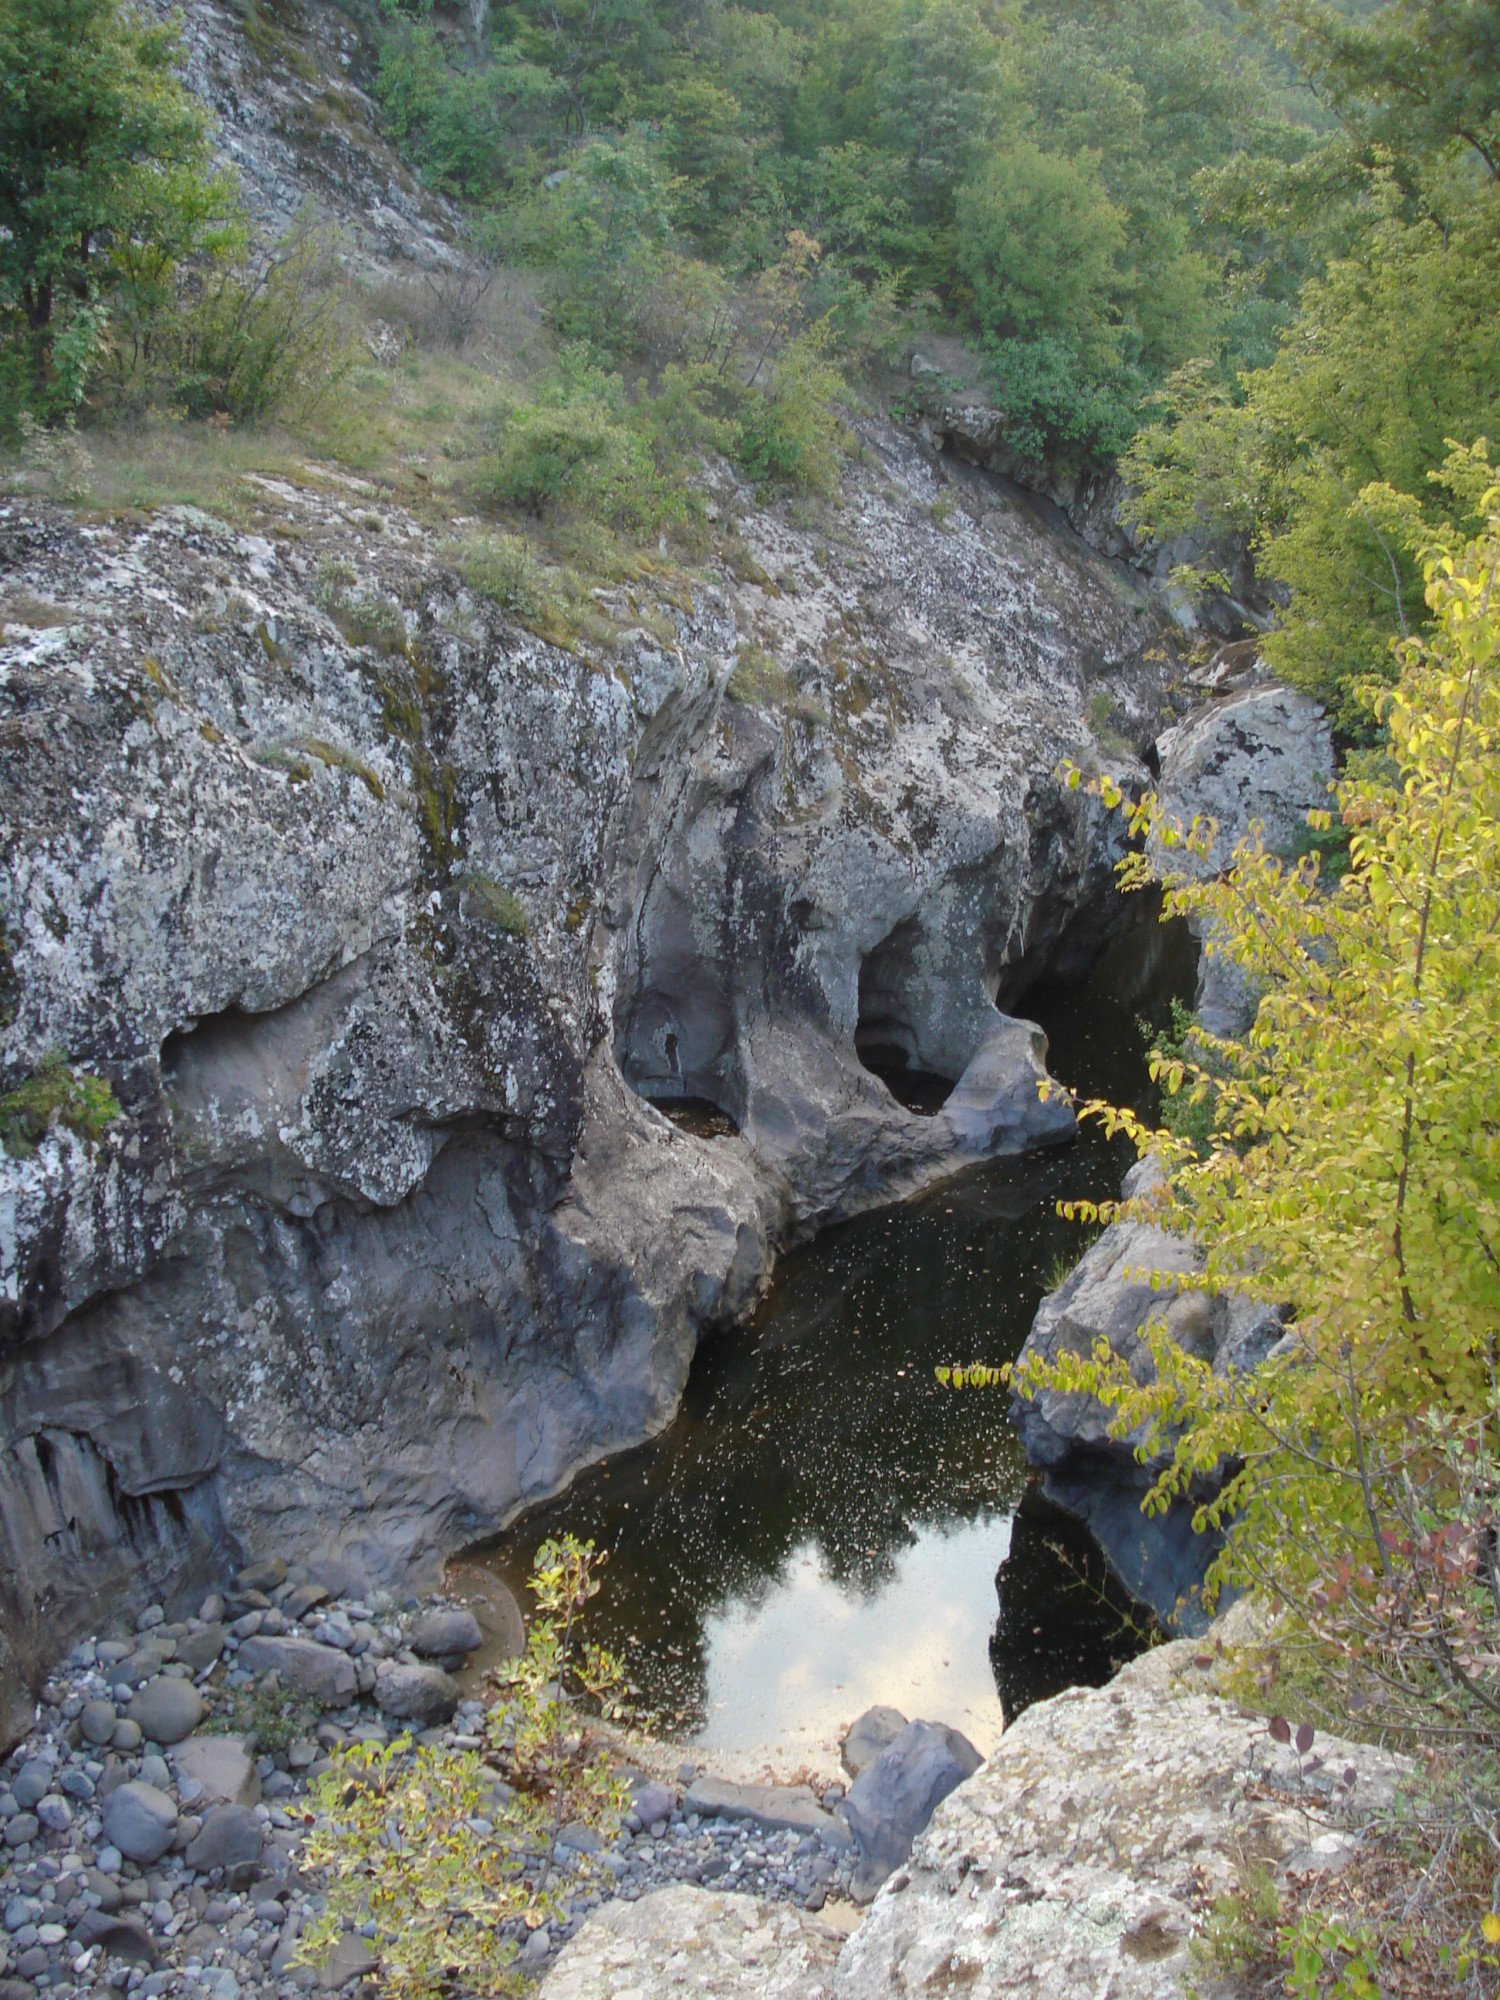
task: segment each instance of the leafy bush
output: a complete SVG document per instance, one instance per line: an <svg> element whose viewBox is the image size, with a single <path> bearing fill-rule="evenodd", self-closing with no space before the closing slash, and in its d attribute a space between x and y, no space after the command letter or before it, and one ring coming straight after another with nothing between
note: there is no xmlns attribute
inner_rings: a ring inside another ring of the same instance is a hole
<svg viewBox="0 0 1500 2000"><path fill-rule="evenodd" d="M739 422L735 456L750 477L769 486L786 485L826 495L836 490L846 451L847 435L834 406L844 387L839 371L825 356L829 338L825 326L793 341L772 368L764 387L751 388Z"/></svg>
<svg viewBox="0 0 1500 2000"><path fill-rule="evenodd" d="M186 273L169 330L144 343L148 354L169 369L168 392L189 415L220 415L245 423L289 407L305 407L329 391L350 363L351 351L344 324L345 288L332 242L305 222L271 248L239 260L215 259Z"/></svg>
<svg viewBox="0 0 1500 2000"><path fill-rule="evenodd" d="M121 1114L121 1106L106 1081L92 1073L74 1070L56 1050L46 1055L33 1073L0 1099L0 1146L11 1158L29 1159L50 1130L61 1126L92 1145Z"/></svg>
<svg viewBox="0 0 1500 2000"><path fill-rule="evenodd" d="M397 2000L433 2000L456 1989L482 1997L519 1992L515 1937L563 1913L564 1883L554 1878L558 1835L565 1824L589 1824L609 1839L617 1830L629 1795L602 1751L591 1751L577 1703L616 1716L622 1676L618 1661L580 1638L579 1618L598 1587L594 1546L567 1537L540 1548L530 1585L538 1608L523 1657L507 1666L481 1754L417 1745L405 1734L387 1745L361 1744L337 1752L309 1795L314 1824L304 1845L305 1863L321 1872L327 1906L304 1935L301 1958L312 1965L325 1961L346 1924L374 1923L383 1990Z"/></svg>
<svg viewBox="0 0 1500 2000"><path fill-rule="evenodd" d="M538 518L568 508L621 527L650 530L686 513L686 502L676 482L662 475L620 379L592 367L576 352L565 356L562 372L531 401L515 403L499 417L499 444L485 466L484 483L492 500L502 505L520 506Z"/></svg>
<svg viewBox="0 0 1500 2000"><path fill-rule="evenodd" d="M517 936L526 936L530 928L529 917L521 898L483 871L467 870L456 877L456 886L468 895L479 914L487 921L506 933Z"/></svg>
<svg viewBox="0 0 1500 2000"><path fill-rule="evenodd" d="M469 539L455 546L451 553L460 573L471 589L524 620L540 619L555 609L555 594L548 581L546 570L526 542L518 535L493 535Z"/></svg>
<svg viewBox="0 0 1500 2000"><path fill-rule="evenodd" d="M583 341L601 356L618 356L636 345L649 314L653 292L665 269L673 219L671 181L653 144L637 132L594 140L569 156L566 167L540 184L508 217L501 236L510 252L547 269L553 321L564 338Z"/></svg>

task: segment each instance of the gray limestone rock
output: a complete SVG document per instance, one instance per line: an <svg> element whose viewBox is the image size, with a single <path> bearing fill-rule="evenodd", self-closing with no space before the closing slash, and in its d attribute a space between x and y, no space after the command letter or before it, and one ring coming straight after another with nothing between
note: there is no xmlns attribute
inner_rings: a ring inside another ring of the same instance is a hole
<svg viewBox="0 0 1500 2000"><path fill-rule="evenodd" d="M828 1846L838 1848L849 1846L850 1835L842 1821L826 1811L806 1785L741 1784L704 1774L694 1780L683 1799L683 1811L706 1817L742 1822L767 1830L787 1829L816 1835Z"/></svg>
<svg viewBox="0 0 1500 2000"><path fill-rule="evenodd" d="M165 1746L177 1744L192 1733L207 1713L205 1701L190 1681L159 1676L136 1689L125 1718L137 1724L146 1740Z"/></svg>
<svg viewBox="0 0 1500 2000"><path fill-rule="evenodd" d="M220 1804L206 1813L199 1831L186 1849L184 1857L189 1867L200 1873L234 1873L251 1870L261 1857L265 1829L254 1810L244 1804Z"/></svg>
<svg viewBox="0 0 1500 2000"><path fill-rule="evenodd" d="M74 1944L84 1948L101 1947L106 1957L150 1968L159 1964L161 1954L160 1948L148 1928L139 1918L92 1909L83 1914L73 1932Z"/></svg>
<svg viewBox="0 0 1500 2000"><path fill-rule="evenodd" d="M431 1610L419 1617L412 1630L410 1642L413 1650L424 1659L445 1661L459 1659L480 1648L483 1640L481 1628L473 1612L466 1608L449 1610Z"/></svg>
<svg viewBox="0 0 1500 2000"><path fill-rule="evenodd" d="M186 506L87 521L40 501L17 501L0 522L7 595L67 612L0 634L0 921L6 944L0 1078L8 1089L54 1048L112 1085L122 1112L95 1145L59 1129L0 1175L0 1512L11 1557L0 1580L0 1708L7 1742L20 1726L19 1688L107 1611L190 1610L244 1553L269 1549L337 1589L428 1589L452 1548L492 1533L603 1453L637 1443L671 1419L701 1332L751 1308L779 1249L846 1215L904 1198L973 1164L1067 1136L1066 1114L1037 1098L1038 1038L1007 1009L1036 977L1082 969L1116 915L1114 821L1054 774L1088 740L1084 702L1102 686L1143 743L1163 706L1159 608L1132 580L973 478L951 522L931 518L940 476L920 441L871 419L832 534L755 505L727 467L711 469L743 541L744 565L639 609L636 585L604 588L619 637L602 661L552 647L466 587L429 523L344 489L260 479L257 531ZM288 65L242 69L220 0L193 9L187 62L247 172L281 175L278 200L257 180L252 211L283 213L301 175L323 187L324 155L265 141L305 88ZM337 145L367 197L338 203L364 238L378 213L437 249L387 152ZM405 633L394 652L356 643L329 611L331 565ZM955 1088L936 1116L909 1111L867 1063L882 1048ZM767 708L728 684L748 642L771 650L796 699ZM356 103L328 8L289 33ZM680 1131L657 1108L693 1096L718 1108L723 1137ZM444 782L442 853L429 841L434 771ZM528 913L525 933L494 918L512 895Z"/></svg>
<svg viewBox="0 0 1500 2000"><path fill-rule="evenodd" d="M254 1806L261 1797L261 1782L253 1752L242 1738L203 1734L178 1745L171 1760L180 1782L193 1781L202 1787L198 1803Z"/></svg>
<svg viewBox="0 0 1500 2000"><path fill-rule="evenodd" d="M1268 852L1284 852L1306 828L1307 810L1327 807L1335 766L1331 725L1321 707L1306 696L1273 683L1204 706L1157 740L1161 767L1157 793L1162 813L1185 829L1197 821L1214 821L1216 831L1207 853L1199 857L1174 847L1171 865L1204 875L1223 871L1236 843L1252 830L1258 831Z"/></svg>
<svg viewBox="0 0 1500 2000"><path fill-rule="evenodd" d="M106 1746L111 1742L118 1719L113 1703L102 1699L94 1699L85 1703L79 1718L80 1731L86 1742L100 1747Z"/></svg>
<svg viewBox="0 0 1500 2000"><path fill-rule="evenodd" d="M356 1692L355 1666L344 1651L310 1640L291 1637L263 1637L257 1635L241 1643L237 1663L252 1673L278 1672L284 1682L329 1708L344 1706Z"/></svg>
<svg viewBox="0 0 1500 2000"><path fill-rule="evenodd" d="M459 1687L446 1672L436 1666L397 1664L386 1666L377 1673L374 1691L375 1700L382 1713L393 1718L412 1721L424 1728L451 1720L459 1700Z"/></svg>
<svg viewBox="0 0 1500 2000"><path fill-rule="evenodd" d="M222 1657L225 1637L225 1627L219 1622L207 1624L201 1631L185 1634L178 1640L176 1657L198 1675L214 1664Z"/></svg>
<svg viewBox="0 0 1500 2000"><path fill-rule="evenodd" d="M1353 1837L1340 1822L1389 1800L1402 1763L1388 1752L1345 1743L1318 1744L1327 1760L1310 1795L1289 1752L1271 1744L1262 1721L1193 1688L1190 1641L1149 1654L1102 1689L1074 1691L1030 1708L1008 1729L986 1765L939 1806L907 1862L842 1949L832 1983L832 2000L893 2000L918 1993L967 1993L989 2000L1061 2000L1061 1996L1109 1994L1112 2000L1182 2000L1204 1901L1242 1887L1245 1853L1274 1873L1331 1865ZM1357 1773L1352 1791L1338 1782L1348 1767Z"/></svg>
<svg viewBox="0 0 1500 2000"><path fill-rule="evenodd" d="M613 1902L592 1916L562 1952L542 1983L538 2000L604 2000L633 1993L650 2000L823 2000L841 1935L816 1919L788 1905L679 1885L627 1902Z"/></svg>
<svg viewBox="0 0 1500 2000"><path fill-rule="evenodd" d="M877 1705L865 1711L851 1726L844 1738L841 1748L841 1759L844 1770L853 1778L857 1778L901 1733L908 1726L908 1718L891 1706Z"/></svg>
<svg viewBox="0 0 1500 2000"><path fill-rule="evenodd" d="M856 1777L842 1808L859 1849L859 1860L850 1888L856 1901L869 1901L889 1875L907 1858L914 1838L927 1824L937 1804L978 1770L984 1759L962 1733L936 1722L912 1721Z"/></svg>
<svg viewBox="0 0 1500 2000"><path fill-rule="evenodd" d="M1193 1241L1162 1229L1151 1217L1151 1203L1160 1170L1148 1159L1130 1171L1122 1191L1134 1212L1106 1227L1059 1287L1043 1298L1021 1356L1050 1362L1064 1354L1089 1355L1102 1338L1127 1365L1138 1382L1154 1379L1154 1363L1143 1335L1145 1327L1159 1322L1182 1348L1221 1374L1249 1372L1263 1361L1284 1331L1276 1310L1240 1296L1152 1288L1150 1273L1166 1276L1201 1271L1203 1254ZM1013 1394L1012 1411L1029 1461L1046 1472L1048 1495L1085 1518L1127 1588L1183 1631L1201 1629L1206 1619L1196 1595L1216 1548L1211 1537L1192 1535L1185 1517L1144 1518L1139 1501L1161 1458L1142 1464L1136 1450L1147 1442L1143 1428L1115 1435L1109 1411L1091 1394L1045 1389L1034 1395Z"/></svg>
<svg viewBox="0 0 1500 2000"><path fill-rule="evenodd" d="M125 1858L145 1865L158 1861L171 1845L177 1828L177 1808L168 1795L152 1785L133 1779L121 1785L110 1794L104 1805L103 1824L106 1838Z"/></svg>

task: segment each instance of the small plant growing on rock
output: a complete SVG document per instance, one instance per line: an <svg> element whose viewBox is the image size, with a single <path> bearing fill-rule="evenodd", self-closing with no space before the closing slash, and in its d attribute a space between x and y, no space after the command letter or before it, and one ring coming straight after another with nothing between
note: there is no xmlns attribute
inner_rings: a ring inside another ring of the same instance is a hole
<svg viewBox="0 0 1500 2000"><path fill-rule="evenodd" d="M540 619L558 607L544 568L523 539L518 535L500 534L476 538L456 546L451 555L469 588L525 622Z"/></svg>
<svg viewBox="0 0 1500 2000"><path fill-rule="evenodd" d="M515 1962L517 1937L562 1914L564 1898L553 1882L558 1836L565 1825L584 1824L612 1839L627 1806L627 1793L602 1750L593 1748L579 1702L615 1716L624 1675L617 1659L580 1639L580 1615L598 1588L594 1545L566 1537L541 1546L530 1584L538 1607L524 1655L511 1665L487 1722L483 1752L453 1750L400 1737L386 1745L363 1743L338 1752L309 1795L313 1821L303 1852L306 1863L323 1872L326 1907L304 1936L301 1959L315 1965L325 1962L346 1925L374 1923L382 1992L395 2000L433 2000L453 1990L484 1997L517 1993L522 1984Z"/></svg>
<svg viewBox="0 0 1500 2000"><path fill-rule="evenodd" d="M236 1690L218 1703L204 1727L208 1734L224 1734L253 1739L257 1751L273 1754L287 1751L296 1741L313 1737L319 1720L317 1706L297 1690L284 1685L273 1677L248 1688Z"/></svg>
<svg viewBox="0 0 1500 2000"><path fill-rule="evenodd" d="M469 869L457 877L457 887L470 898L478 913L484 920L510 935L523 936L528 934L530 926L529 916L519 896L482 871Z"/></svg>
<svg viewBox="0 0 1500 2000"><path fill-rule="evenodd" d="M0 1146L11 1158L30 1159L47 1132L58 1126L68 1130L90 1143L96 1142L111 1123L121 1116L121 1106L106 1081L93 1074L74 1070L56 1050L45 1056L33 1074L0 1099Z"/></svg>

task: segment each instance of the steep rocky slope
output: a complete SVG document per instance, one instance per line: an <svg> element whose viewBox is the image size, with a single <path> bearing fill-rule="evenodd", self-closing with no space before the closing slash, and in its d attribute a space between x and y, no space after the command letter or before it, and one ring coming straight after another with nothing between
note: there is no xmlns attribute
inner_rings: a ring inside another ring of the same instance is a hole
<svg viewBox="0 0 1500 2000"><path fill-rule="evenodd" d="M933 508L947 470L898 433L871 424L839 507L807 527L723 481L748 557L604 594L614 639L566 652L509 622L445 567L440 533L330 470L246 484L247 520L234 528L187 509L102 521L19 501L0 511L5 1089L55 1052L110 1082L124 1110L96 1146L55 1128L31 1156L0 1162L0 1487L6 1632L31 1671L101 1597L187 1589L215 1551L277 1546L356 1586L430 1574L441 1556L669 1416L700 1331L751 1301L778 1243L990 1155L1066 1136L1066 1113L1038 1102L1039 1037L1001 1012L1037 973L1084 962L1109 918L1111 833L1054 775L1063 754L1096 755L1082 713L1099 689L1146 734L1159 703L1158 617L1132 582L963 471ZM873 1040L957 1085L939 1115L909 1113L860 1059ZM708 1098L740 1130L707 1140L673 1127L642 1096ZM769 697L735 699L748 645L775 662Z"/></svg>

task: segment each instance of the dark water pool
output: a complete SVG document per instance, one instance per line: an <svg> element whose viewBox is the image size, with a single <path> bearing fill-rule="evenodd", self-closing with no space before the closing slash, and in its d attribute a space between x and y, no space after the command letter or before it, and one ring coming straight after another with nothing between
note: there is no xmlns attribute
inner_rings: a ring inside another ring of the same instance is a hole
<svg viewBox="0 0 1500 2000"><path fill-rule="evenodd" d="M1054 1214L1058 1197L1114 1193L1130 1153L1088 1134L1075 1145L1021 1166L984 1168L910 1205L837 1228L786 1259L753 1322L704 1343L675 1424L649 1445L590 1470L558 1502L529 1516L486 1560L519 1585L541 1540L564 1529L592 1539L610 1555L591 1617L594 1636L624 1653L643 1706L675 1734L721 1750L777 1750L782 1761L822 1747L872 1701L952 1722L989 1749L1006 1715L1077 1680L1101 1680L1130 1646L1088 1537L1026 1495L1026 1470L1001 1391L945 1392L933 1378L937 1363L1014 1357L1057 1265L1078 1255L1079 1232ZM1194 955L1184 933L1146 918L1110 949L1083 988L1031 992L1022 1008L1049 1029L1052 1070L1075 1088L1146 1103L1142 1015L1160 1025L1174 995L1190 995Z"/></svg>

